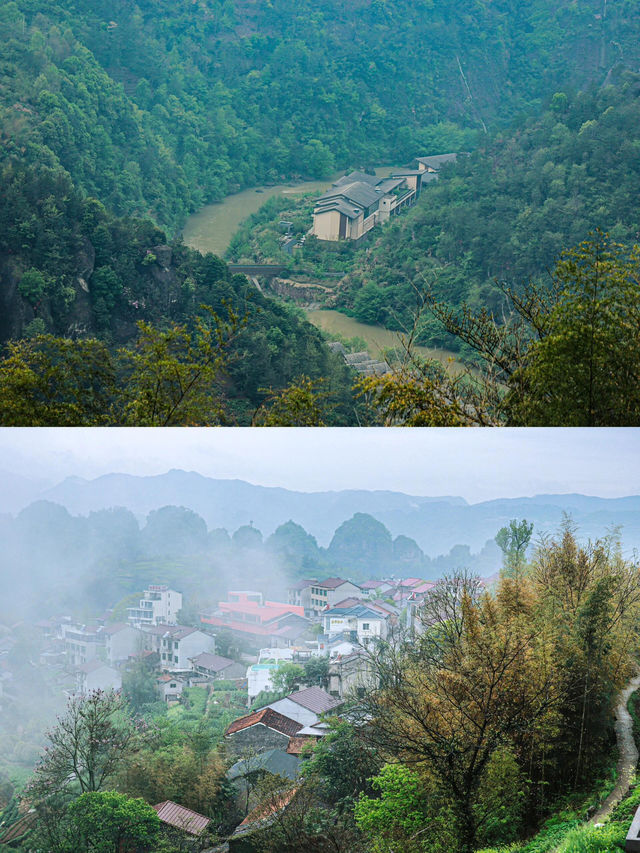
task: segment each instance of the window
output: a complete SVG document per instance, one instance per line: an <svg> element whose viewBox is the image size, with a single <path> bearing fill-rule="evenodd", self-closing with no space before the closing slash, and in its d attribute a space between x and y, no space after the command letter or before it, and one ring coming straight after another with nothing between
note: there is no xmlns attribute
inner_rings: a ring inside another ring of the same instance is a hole
<svg viewBox="0 0 640 853"><path fill-rule="evenodd" d="M178 656L176 656L178 655L174 656L174 663L178 663Z"/></svg>
<svg viewBox="0 0 640 853"><path fill-rule="evenodd" d="M367 631L370 629L370 624L368 623L363 623L362 626L362 630Z"/></svg>
<svg viewBox="0 0 640 853"><path fill-rule="evenodd" d="M177 684L172 682L171 684L170 682L170 688L175 688L173 689L177 688Z"/></svg>

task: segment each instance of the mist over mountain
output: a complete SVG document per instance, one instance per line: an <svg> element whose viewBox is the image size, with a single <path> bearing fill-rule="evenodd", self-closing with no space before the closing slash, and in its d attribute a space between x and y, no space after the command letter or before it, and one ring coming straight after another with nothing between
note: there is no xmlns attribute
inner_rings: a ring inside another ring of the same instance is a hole
<svg viewBox="0 0 640 853"><path fill-rule="evenodd" d="M403 535L414 539L426 554L432 556L448 552L454 545L463 544L478 552L511 518L525 518L534 523L537 534L556 531L566 512L571 516L582 538L599 538L616 525L621 527L625 551L640 547L640 495L612 499L574 494L497 499L474 504L455 496L419 496L390 491L349 490L307 493L280 488L258 486L239 480L221 480L179 470L171 470L165 474L154 476L137 476L113 473L90 480L73 477L40 492L37 497L63 505L73 516L119 506L127 508L141 520L152 511L169 505L186 507L202 517L210 529L224 528L231 532L251 522L267 537L280 525L292 520L300 525L326 547L337 528L356 513L367 513L385 525L393 536ZM18 493L13 497L13 506L9 507L8 489L5 493L5 511L17 511L28 502Z"/></svg>

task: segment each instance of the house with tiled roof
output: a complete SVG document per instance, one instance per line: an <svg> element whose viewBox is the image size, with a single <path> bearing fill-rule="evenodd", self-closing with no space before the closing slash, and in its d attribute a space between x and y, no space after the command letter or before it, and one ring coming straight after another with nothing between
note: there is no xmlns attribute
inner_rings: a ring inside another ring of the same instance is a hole
<svg viewBox="0 0 640 853"><path fill-rule="evenodd" d="M173 674L166 673L156 678L157 689L161 700L167 702L178 702L185 686L185 682Z"/></svg>
<svg viewBox="0 0 640 853"><path fill-rule="evenodd" d="M369 601L350 606L330 608L322 614L324 635L329 638L334 635L349 632L352 639L364 647L374 641L387 638L391 615L381 609L372 607Z"/></svg>
<svg viewBox="0 0 640 853"><path fill-rule="evenodd" d="M203 652L215 653L215 639L213 635L193 627L174 625L160 625L141 628L141 634L144 639L145 648L159 655L161 669L176 672L180 671L184 672L192 669L191 658Z"/></svg>
<svg viewBox="0 0 640 853"><path fill-rule="evenodd" d="M336 713L343 703L321 688L313 686L296 691L281 699L270 703L268 708L300 724L300 729L292 734L298 734L302 728L314 727L320 720L323 715Z"/></svg>
<svg viewBox="0 0 640 853"><path fill-rule="evenodd" d="M266 707L260 710L244 716L230 724L224 735L228 747L236 754L242 754L250 751L256 754L269 749L279 749L286 750L290 738L296 735L303 727L303 723L286 716L270 707Z"/></svg>
<svg viewBox="0 0 640 853"><path fill-rule="evenodd" d="M226 629L240 636L253 648L258 649L268 645L279 645L271 641L272 636L282 627L295 625L308 627L310 623L305 618L304 607L284 602L265 601L261 593L248 591L230 591L227 601L220 601L215 612L201 619L202 624L211 626L215 629Z"/></svg>
<svg viewBox="0 0 640 853"><path fill-rule="evenodd" d="M445 154L425 156L416 158L419 171L430 173L436 173L440 171L443 166L456 161L457 157L457 153L447 153Z"/></svg>
<svg viewBox="0 0 640 853"><path fill-rule="evenodd" d="M94 659L78 666L76 670L76 689L79 694L86 694L98 690L120 690L122 685L122 680L119 672L101 660Z"/></svg>
<svg viewBox="0 0 640 853"><path fill-rule="evenodd" d="M222 679L226 680L244 678L246 674L246 665L225 657L207 652L203 652L190 659L192 669L199 674L211 680L218 680Z"/></svg>
<svg viewBox="0 0 640 853"><path fill-rule="evenodd" d="M191 836L199 836L203 834L211 822L211 819L192 810L184 807L172 801L167 800L153 806L161 822L167 826L181 831Z"/></svg>
<svg viewBox="0 0 640 853"><path fill-rule="evenodd" d="M102 629L102 633L104 636L106 656L109 661L112 665L116 665L134 656L142 650L144 643L141 632L128 623L105 624Z"/></svg>
<svg viewBox="0 0 640 853"><path fill-rule="evenodd" d="M335 241L344 239L359 240L376 225L387 220L415 202L421 193L423 170L400 170L388 177L382 178L357 171L343 177L333 183L332 187L318 198L313 213L313 225L310 232L320 240Z"/></svg>

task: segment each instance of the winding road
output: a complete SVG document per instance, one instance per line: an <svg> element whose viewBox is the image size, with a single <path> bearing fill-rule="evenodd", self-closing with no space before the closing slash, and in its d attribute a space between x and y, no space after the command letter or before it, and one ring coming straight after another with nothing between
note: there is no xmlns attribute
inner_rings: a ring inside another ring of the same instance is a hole
<svg viewBox="0 0 640 853"><path fill-rule="evenodd" d="M628 684L619 697L615 713L616 717L615 728L619 754L619 758L617 766L617 782L614 788L590 820L589 823L594 824L601 823L607 819L617 804L622 800L629 790L637 766L639 755L633 736L633 721L627 707L627 703L631 695L640 688L640 673L628 683Z"/></svg>

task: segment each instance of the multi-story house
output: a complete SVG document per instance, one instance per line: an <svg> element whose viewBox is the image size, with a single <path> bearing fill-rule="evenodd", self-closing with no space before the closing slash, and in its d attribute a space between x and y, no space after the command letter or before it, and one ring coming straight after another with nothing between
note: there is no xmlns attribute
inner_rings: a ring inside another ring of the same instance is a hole
<svg viewBox="0 0 640 853"><path fill-rule="evenodd" d="M365 647L377 640L386 638L388 634L388 625L389 617L381 611L368 606L363 603L344 607L331 608L323 613L323 624L324 632L327 637L349 631L355 641Z"/></svg>
<svg viewBox="0 0 640 853"><path fill-rule="evenodd" d="M104 626L101 632L104 636L106 656L110 664L116 665L138 654L144 647L144 640L141 631L126 623L118 623Z"/></svg>
<svg viewBox="0 0 640 853"><path fill-rule="evenodd" d="M134 625L149 626L164 624L173 625L177 624L177 616L182 606L182 594L165 585L153 584L143 593L143 598L139 600L138 607L128 607L128 621Z"/></svg>
<svg viewBox="0 0 640 853"><path fill-rule="evenodd" d="M142 632L146 649L159 655L161 669L175 672L179 671L186 672L192 669L191 659L204 652L215 653L215 637L196 628L173 625L160 625L143 628Z"/></svg>

